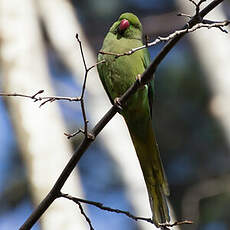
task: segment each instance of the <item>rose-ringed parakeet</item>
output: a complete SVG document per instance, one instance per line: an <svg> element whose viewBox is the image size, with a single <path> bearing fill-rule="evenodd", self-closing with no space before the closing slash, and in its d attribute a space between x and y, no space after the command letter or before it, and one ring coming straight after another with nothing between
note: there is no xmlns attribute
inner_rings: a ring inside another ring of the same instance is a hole
<svg viewBox="0 0 230 230"><path fill-rule="evenodd" d="M152 113L153 87L153 82L141 88L133 95L129 99L126 106L120 112L124 118L126 123L140 163L149 195L150 204L153 216L153 220L157 227L159 223L169 222L170 218L166 198L169 194L168 183L164 171L161 160L157 143L152 125ZM113 55L103 54L98 54L98 61L105 61L97 65L100 78L111 102L114 103L115 99L119 97L133 84L137 77L144 72L150 62L150 57L147 49L142 49L129 56L123 56L116 59ZM113 53L123 53L132 49L143 45L142 40L142 26L137 16L131 13L124 13L119 18L111 27L104 40L101 51Z"/></svg>

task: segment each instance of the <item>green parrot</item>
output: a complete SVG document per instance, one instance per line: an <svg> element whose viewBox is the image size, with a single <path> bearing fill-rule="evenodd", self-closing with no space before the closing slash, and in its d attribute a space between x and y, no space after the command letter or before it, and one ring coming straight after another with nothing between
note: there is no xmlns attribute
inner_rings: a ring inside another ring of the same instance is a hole
<svg viewBox="0 0 230 230"><path fill-rule="evenodd" d="M141 88L133 95L129 99L124 107L120 112L124 118L137 154L143 174L149 196L150 204L155 225L159 227L159 223L170 222L169 212L166 199L169 194L169 190L167 181L160 156L158 147L152 125L152 106L154 89L153 82ZM150 63L150 56L147 49L142 49L129 56L124 56L117 58L112 55L99 53L98 60L101 63L97 65L99 76L106 92L112 104L132 85L140 74L142 74ZM124 13L119 18L111 27L104 40L101 51L111 53L123 53L132 49L143 45L142 38L142 26L137 16L131 13Z"/></svg>

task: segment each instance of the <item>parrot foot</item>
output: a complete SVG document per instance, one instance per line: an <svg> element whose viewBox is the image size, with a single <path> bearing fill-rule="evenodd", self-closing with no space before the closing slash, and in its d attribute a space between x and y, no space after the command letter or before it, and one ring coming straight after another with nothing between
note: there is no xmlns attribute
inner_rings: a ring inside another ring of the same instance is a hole
<svg viewBox="0 0 230 230"><path fill-rule="evenodd" d="M122 105L120 101L120 98L118 97L117 96L114 100L114 104L118 109L119 111L117 112L121 112L123 110Z"/></svg>
<svg viewBox="0 0 230 230"><path fill-rule="evenodd" d="M141 74L139 74L136 76L136 80L141 87L139 88L144 88L145 87L142 82L141 79Z"/></svg>

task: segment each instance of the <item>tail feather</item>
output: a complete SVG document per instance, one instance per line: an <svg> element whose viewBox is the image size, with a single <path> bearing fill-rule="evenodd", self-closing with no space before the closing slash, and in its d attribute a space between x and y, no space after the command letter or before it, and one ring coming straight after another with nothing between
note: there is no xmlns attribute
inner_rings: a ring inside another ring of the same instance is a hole
<svg viewBox="0 0 230 230"><path fill-rule="evenodd" d="M144 121L144 123L142 119L141 130L140 131L140 126L136 125L138 121L134 120L129 118L125 117L126 122L134 145L142 170L148 192L151 209L152 210L153 220L156 226L159 226L159 223L169 222L170 220L169 212L166 198L169 194L169 190L167 180L165 174L160 156L159 150L157 145L150 118Z"/></svg>
<svg viewBox="0 0 230 230"><path fill-rule="evenodd" d="M147 184L147 189L148 191L150 204L152 212L152 218L156 226L159 226L159 223L163 223L171 221L170 220L169 213L166 199L166 195L165 195L161 186L148 186Z"/></svg>

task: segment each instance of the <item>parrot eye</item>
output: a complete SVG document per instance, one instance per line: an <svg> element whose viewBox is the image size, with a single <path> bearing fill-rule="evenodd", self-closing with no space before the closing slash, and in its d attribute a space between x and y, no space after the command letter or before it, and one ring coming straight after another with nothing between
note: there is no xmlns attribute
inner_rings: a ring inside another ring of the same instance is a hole
<svg viewBox="0 0 230 230"><path fill-rule="evenodd" d="M127 19L123 19L120 23L119 27L119 31L122 32L124 32L130 25L129 21Z"/></svg>

